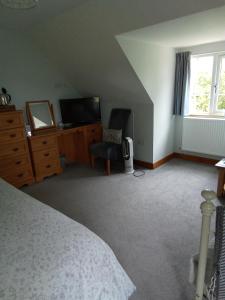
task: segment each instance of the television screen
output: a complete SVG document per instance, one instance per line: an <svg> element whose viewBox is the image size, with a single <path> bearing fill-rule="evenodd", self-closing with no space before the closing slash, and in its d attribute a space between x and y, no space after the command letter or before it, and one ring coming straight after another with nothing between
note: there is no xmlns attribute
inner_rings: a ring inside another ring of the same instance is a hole
<svg viewBox="0 0 225 300"><path fill-rule="evenodd" d="M60 107L61 111L62 121L65 124L69 124L67 123L78 125L95 123L101 120L100 103L100 102L98 97L91 97L93 98L89 98L67 99L61 99L60 102Z"/></svg>

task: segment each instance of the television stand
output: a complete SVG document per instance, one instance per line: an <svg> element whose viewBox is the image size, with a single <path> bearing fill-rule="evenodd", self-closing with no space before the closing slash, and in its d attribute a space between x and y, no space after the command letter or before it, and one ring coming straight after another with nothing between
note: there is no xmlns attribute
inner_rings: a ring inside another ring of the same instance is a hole
<svg viewBox="0 0 225 300"><path fill-rule="evenodd" d="M91 165L91 159L90 155L89 150L91 144L97 143L102 141L102 127L101 123L95 123L93 124L79 126L70 128L58 129L58 142L60 155L65 157L67 163L77 162L86 164Z"/></svg>

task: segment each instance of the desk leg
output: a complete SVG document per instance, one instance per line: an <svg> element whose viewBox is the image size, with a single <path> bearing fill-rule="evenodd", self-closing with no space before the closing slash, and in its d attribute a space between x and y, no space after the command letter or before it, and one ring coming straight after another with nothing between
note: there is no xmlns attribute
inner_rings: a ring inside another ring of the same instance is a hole
<svg viewBox="0 0 225 300"><path fill-rule="evenodd" d="M111 170L110 165L110 160L106 160L106 175L108 175L109 176L111 172L111 171L110 168Z"/></svg>
<svg viewBox="0 0 225 300"><path fill-rule="evenodd" d="M218 197L222 197L224 192L225 175L225 169L221 169L219 170L218 179L217 194Z"/></svg>
<svg viewBox="0 0 225 300"><path fill-rule="evenodd" d="M93 155L91 155L91 167L94 168L95 166L95 156Z"/></svg>

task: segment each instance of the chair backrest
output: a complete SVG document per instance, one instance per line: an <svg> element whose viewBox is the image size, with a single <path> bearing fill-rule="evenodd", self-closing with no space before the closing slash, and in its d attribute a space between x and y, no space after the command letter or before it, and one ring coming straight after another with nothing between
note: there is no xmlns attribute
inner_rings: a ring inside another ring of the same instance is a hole
<svg viewBox="0 0 225 300"><path fill-rule="evenodd" d="M126 109L114 108L111 112L109 124L109 129L118 129L118 130L122 129L122 132L123 136L124 136L126 128L128 121L128 119L131 113L131 111L130 109Z"/></svg>

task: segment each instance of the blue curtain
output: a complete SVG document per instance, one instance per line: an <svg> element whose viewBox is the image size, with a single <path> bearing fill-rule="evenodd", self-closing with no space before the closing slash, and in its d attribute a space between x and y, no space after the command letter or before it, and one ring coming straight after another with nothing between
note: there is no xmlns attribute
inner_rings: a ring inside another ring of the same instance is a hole
<svg viewBox="0 0 225 300"><path fill-rule="evenodd" d="M188 105L189 94L190 72L190 52L182 52L176 54L176 62L175 75L174 96L174 108L173 113L176 115L180 115L184 116L184 115L188 114Z"/></svg>

